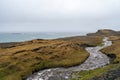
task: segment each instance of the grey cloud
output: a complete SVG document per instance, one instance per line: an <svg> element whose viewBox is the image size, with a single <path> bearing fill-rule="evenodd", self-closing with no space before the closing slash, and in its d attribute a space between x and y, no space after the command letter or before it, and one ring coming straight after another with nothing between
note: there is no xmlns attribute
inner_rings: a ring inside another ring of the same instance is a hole
<svg viewBox="0 0 120 80"><path fill-rule="evenodd" d="M120 0L0 0L0 32L3 31L89 31L89 30L91 31L102 28L107 28L114 29L118 30L120 25L119 20L120 22Z"/></svg>

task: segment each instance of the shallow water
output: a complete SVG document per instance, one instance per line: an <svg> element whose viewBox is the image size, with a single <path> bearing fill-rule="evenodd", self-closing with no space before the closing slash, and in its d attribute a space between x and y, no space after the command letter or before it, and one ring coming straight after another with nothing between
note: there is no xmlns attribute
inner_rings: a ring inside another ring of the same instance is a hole
<svg viewBox="0 0 120 80"><path fill-rule="evenodd" d="M112 42L107 40L109 39L106 37L103 39L103 44L104 44L103 46L89 47L86 48L86 49L90 54L90 55L86 61L84 63L74 67L66 68L52 68L43 70L36 73L35 73L26 79L27 80L70 80L71 76L71 73L75 71L88 70L90 70L98 68L107 65L105 64L109 64L109 59L106 55L99 51L100 50L104 48L112 45Z"/></svg>

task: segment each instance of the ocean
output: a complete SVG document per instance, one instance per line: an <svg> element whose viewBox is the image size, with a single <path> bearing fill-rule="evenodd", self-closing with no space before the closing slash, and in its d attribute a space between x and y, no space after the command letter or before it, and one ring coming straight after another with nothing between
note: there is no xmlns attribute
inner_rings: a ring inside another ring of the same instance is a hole
<svg viewBox="0 0 120 80"><path fill-rule="evenodd" d="M18 42L31 40L36 39L52 39L61 38L74 36L78 36L85 35L85 33L81 32L40 32L36 33L0 33L0 43L11 42Z"/></svg>

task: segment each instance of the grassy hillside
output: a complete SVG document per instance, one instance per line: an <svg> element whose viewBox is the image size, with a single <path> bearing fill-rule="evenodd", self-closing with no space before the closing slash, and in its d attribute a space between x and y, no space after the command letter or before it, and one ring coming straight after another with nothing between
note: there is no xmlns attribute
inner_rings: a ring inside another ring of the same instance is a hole
<svg viewBox="0 0 120 80"><path fill-rule="evenodd" d="M86 35L91 36L120 36L120 32L118 31L111 30L107 29L102 29L100 30L99 30L95 33L89 33Z"/></svg>
<svg viewBox="0 0 120 80"><path fill-rule="evenodd" d="M87 46L95 46L101 44L102 38L103 37L94 37L90 36L92 37L75 37L65 38L53 40L44 40L38 39L30 41L23 42L17 43L10 43L0 44L0 80L22 80L24 79L31 74L35 72L45 68L56 67L67 67L76 65L81 63L84 62L89 55L85 50L84 48Z"/></svg>
<svg viewBox="0 0 120 80"><path fill-rule="evenodd" d="M88 71L76 72L72 74L74 75L78 75L78 79L79 80L120 80L120 36L110 36L110 40L114 41L113 42L113 45L104 49L101 50L102 52L110 57L111 61L112 62L108 65L104 67L93 70ZM71 80L78 80L76 79L72 78L74 79Z"/></svg>

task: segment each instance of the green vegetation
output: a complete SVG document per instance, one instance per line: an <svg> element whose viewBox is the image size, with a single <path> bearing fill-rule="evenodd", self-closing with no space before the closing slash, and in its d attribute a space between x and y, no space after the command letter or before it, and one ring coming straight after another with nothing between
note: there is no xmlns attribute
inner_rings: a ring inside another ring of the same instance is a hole
<svg viewBox="0 0 120 80"><path fill-rule="evenodd" d="M2 46L0 46L0 80L22 80L24 79L33 73L38 71L42 69L54 67L67 67L77 65L84 62L89 55L87 51L85 51L84 47L89 46L95 46L101 43L102 41L102 37L94 37L90 36L92 37L75 37L67 38L52 40L35 40L23 42L19 43L9 44L9 48L7 44L0 44L0 45L4 45L4 47Z"/></svg>
<svg viewBox="0 0 120 80"><path fill-rule="evenodd" d="M105 73L111 70L118 69L116 68L120 67L120 65L118 64L116 64L112 65L114 64L110 64L104 67L93 70L85 71L78 72L74 72L73 75L77 75L78 77L78 79L74 78L70 79L73 80L92 80L92 78L95 78L96 76L96 78L101 76ZM105 79L100 79L103 80Z"/></svg>

